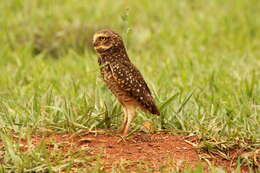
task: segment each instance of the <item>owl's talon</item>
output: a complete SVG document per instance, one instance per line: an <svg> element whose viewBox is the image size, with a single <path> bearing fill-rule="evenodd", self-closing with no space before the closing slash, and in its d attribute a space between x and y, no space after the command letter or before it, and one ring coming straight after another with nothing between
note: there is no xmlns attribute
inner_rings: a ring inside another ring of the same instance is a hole
<svg viewBox="0 0 260 173"><path fill-rule="evenodd" d="M126 140L128 136L125 136L119 135L120 138L117 142L117 143L126 142Z"/></svg>

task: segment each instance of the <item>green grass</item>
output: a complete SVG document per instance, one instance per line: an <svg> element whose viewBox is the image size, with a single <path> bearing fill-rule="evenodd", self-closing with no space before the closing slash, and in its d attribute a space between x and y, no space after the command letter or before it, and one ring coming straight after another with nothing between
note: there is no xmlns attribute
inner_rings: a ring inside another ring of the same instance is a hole
<svg viewBox="0 0 260 173"><path fill-rule="evenodd" d="M41 146L24 153L18 151L11 136L19 138L27 138L36 133L76 132L80 129L117 128L121 122L121 110L115 99L107 89L99 76L99 68L97 64L97 57L91 47L91 36L97 30L103 28L112 28L122 35L126 43L129 55L134 64L140 69L156 98L157 104L161 106L162 118L155 117L140 112L132 125L133 129L140 126L146 121L153 122L157 131L164 128L176 133L192 133L202 136L201 140L222 141L229 147L236 145L253 150L259 149L260 127L260 25L260 2L256 0L214 0L208 1L204 0L160 1L105 1L47 0L41 1L19 0L0 1L0 128L1 138L5 146L0 150L1 167L0 172L29 172L43 170L55 173L60 165L69 170L71 163L57 153L52 156ZM97 165L92 169L97 169L103 166ZM214 146L218 148L217 142L213 142ZM76 158L81 156L71 154Z"/></svg>

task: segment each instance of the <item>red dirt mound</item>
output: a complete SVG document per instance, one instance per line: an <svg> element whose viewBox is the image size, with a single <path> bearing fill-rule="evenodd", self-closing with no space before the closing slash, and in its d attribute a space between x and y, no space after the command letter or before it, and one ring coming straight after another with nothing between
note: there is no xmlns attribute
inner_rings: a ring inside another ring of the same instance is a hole
<svg viewBox="0 0 260 173"><path fill-rule="evenodd" d="M204 154L192 145L198 139L195 135L191 137L174 135L170 133L163 132L159 132L152 134L140 133L136 133L126 139L117 134L99 133L90 133L86 131L82 131L79 133L74 133L52 134L44 137L39 135L34 135L31 142L35 145L43 141L51 145L46 145L51 152L54 148L51 144L61 144L62 148L57 148L62 151L80 151L80 149L88 148L87 156L95 156L99 155L104 165L104 169L109 170L118 163L126 162L129 169L135 168L139 163L144 163L154 170L159 170L165 167L170 167L175 170L180 171L187 167L192 168L199 164L207 171L207 163L200 160L200 156ZM231 166L231 162L213 155L213 163L226 168L229 172L235 165ZM26 151L28 146L26 140L21 140L21 150ZM248 169L242 169L241 172L247 172ZM189 141L185 140L189 138ZM233 156L237 158L237 155Z"/></svg>
<svg viewBox="0 0 260 173"><path fill-rule="evenodd" d="M90 140L83 141L81 145L86 145L93 149L93 153L99 153L101 149L106 153L103 158L108 165L116 162L122 160L126 160L133 161L136 163L143 161L151 163L151 167L158 168L162 166L166 166L169 158L173 158L179 166L190 165L195 165L199 160L198 155L195 149L190 145L183 141L180 137L169 134L163 133L158 133L156 134L137 134L127 140L124 140L119 137L114 135L105 134L91 135L91 134L84 136Z"/></svg>

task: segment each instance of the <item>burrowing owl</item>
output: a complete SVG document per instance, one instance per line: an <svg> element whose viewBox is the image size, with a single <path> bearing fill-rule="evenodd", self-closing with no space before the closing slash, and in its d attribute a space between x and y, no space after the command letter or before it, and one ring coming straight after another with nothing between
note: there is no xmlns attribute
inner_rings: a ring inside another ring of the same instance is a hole
<svg viewBox="0 0 260 173"><path fill-rule="evenodd" d="M93 39L93 45L99 57L98 61L101 68L101 74L103 79L109 88L123 106L124 114L125 114L122 126L122 132L125 136L128 131L131 122L135 116L135 111L137 107L141 108L143 111L147 111L153 114L161 114L155 104L154 100L148 87L146 83L138 69L133 65L128 57L124 44L121 37L116 33L108 29L104 29L95 33Z"/></svg>

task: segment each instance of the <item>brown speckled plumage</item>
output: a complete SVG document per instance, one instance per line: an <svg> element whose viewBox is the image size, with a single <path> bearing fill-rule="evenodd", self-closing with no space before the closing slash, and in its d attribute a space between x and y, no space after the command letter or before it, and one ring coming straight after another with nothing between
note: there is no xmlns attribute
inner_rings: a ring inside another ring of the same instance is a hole
<svg viewBox="0 0 260 173"><path fill-rule="evenodd" d="M110 30L106 29L95 33L93 40L93 44L95 49L99 56L98 62L101 67L101 74L105 82L114 95L118 98L119 102L123 105L125 116L122 129L123 134L127 134L130 124L135 115L135 110L138 106L143 110L155 114L159 115L160 113L155 104L154 100L148 87L146 83L138 69L133 65L128 57L127 53L122 40L120 36L116 33Z"/></svg>

